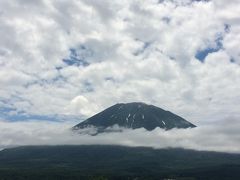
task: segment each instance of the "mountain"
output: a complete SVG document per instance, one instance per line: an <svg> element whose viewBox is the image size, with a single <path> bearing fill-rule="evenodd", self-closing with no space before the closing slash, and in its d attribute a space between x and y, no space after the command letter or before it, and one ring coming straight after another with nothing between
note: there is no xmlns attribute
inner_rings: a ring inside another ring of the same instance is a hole
<svg viewBox="0 0 240 180"><path fill-rule="evenodd" d="M168 111L166 111L158 107L139 102L134 102L132 103L120 103L112 106L95 115L80 123L73 127L74 130L83 129L89 127L94 127L98 129L98 132L104 131L106 129L115 125L117 125L120 127L129 128L131 129L144 128L150 131L158 127L168 130L174 128L192 128L197 126L187 121L181 117L174 114Z"/></svg>
<svg viewBox="0 0 240 180"><path fill-rule="evenodd" d="M74 146L27 146L7 149L0 151L0 180L33 180L50 180L69 179L74 180L78 179L85 180L123 180L127 179L132 180L147 180L151 179L158 180L168 179L181 180L219 180L240 179L240 154L219 153L215 152L199 151L180 149L156 149L145 147L131 147L104 145L78 145Z"/></svg>

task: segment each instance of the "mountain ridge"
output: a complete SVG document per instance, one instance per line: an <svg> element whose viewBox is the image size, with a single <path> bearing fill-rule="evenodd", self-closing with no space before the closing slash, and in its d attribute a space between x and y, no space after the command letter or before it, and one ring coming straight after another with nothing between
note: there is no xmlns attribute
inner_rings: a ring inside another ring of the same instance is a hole
<svg viewBox="0 0 240 180"><path fill-rule="evenodd" d="M74 126L72 130L85 129L83 128L94 127L100 131L104 131L106 129L115 125L125 128L132 129L144 128L149 131L153 130L158 127L163 129L168 130L175 128L192 128L197 127L183 118L171 112L158 107L153 105L149 105L145 103L141 102L133 102L129 103L118 103L102 111L80 123Z"/></svg>

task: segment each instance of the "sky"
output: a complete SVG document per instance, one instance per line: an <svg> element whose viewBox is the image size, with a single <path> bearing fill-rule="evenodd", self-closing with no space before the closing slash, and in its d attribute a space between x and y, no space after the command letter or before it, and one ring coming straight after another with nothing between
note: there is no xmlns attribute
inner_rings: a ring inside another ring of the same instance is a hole
<svg viewBox="0 0 240 180"><path fill-rule="evenodd" d="M0 148L2 144L14 145L18 131L24 133L34 132L30 130L41 125L41 133L52 130L51 128L60 126L69 127L78 122L99 112L104 109L117 103L142 102L155 105L179 115L200 127L221 126L226 128L230 124L235 125L223 132L230 139L234 137L238 138L235 142L236 148L240 148L240 133L231 133L231 129L240 125L240 63L240 0L227 1L223 0L124 0L120 1L106 0L99 1L89 0L41 0L37 1L25 0L0 0L0 130ZM219 132L223 133L222 129L219 127ZM20 141L27 137L23 136Z"/></svg>

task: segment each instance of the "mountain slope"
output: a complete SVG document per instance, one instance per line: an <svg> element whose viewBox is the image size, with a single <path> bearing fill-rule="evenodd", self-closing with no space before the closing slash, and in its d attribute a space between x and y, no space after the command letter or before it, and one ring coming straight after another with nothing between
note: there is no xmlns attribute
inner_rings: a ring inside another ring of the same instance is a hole
<svg viewBox="0 0 240 180"><path fill-rule="evenodd" d="M102 179L168 179L210 179L240 179L240 154L234 154L178 149L156 149L144 147L131 147L104 145L80 145L78 146L29 146L6 149L0 152L0 179L67 179L95 179L91 176L99 177L104 176Z"/></svg>
<svg viewBox="0 0 240 180"><path fill-rule="evenodd" d="M168 111L162 109L155 106L137 102L127 103L126 104L122 103L114 105L99 113L80 123L73 127L73 129L81 129L92 126L103 130L109 127L116 125L127 128L135 129L140 128L144 128L148 130L152 130L158 127L163 128L167 130L174 128L192 128L196 126L182 118Z"/></svg>

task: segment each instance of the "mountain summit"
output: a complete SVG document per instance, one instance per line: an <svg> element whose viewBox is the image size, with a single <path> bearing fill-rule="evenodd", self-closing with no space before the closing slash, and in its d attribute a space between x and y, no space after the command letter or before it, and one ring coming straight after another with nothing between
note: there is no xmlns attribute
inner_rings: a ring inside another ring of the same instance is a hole
<svg viewBox="0 0 240 180"><path fill-rule="evenodd" d="M84 129L84 128L93 127L97 128L99 133L108 128L113 127L111 126L117 125L120 127L129 128L131 129L144 128L150 131L158 127L168 130L174 128L192 128L196 126L181 117L176 115L168 111L166 111L158 107L139 102L134 102L130 103L120 103L112 106L95 115L80 123L73 127L73 130Z"/></svg>

